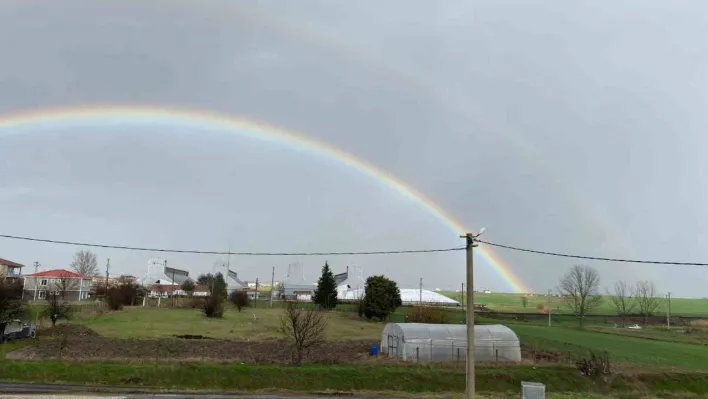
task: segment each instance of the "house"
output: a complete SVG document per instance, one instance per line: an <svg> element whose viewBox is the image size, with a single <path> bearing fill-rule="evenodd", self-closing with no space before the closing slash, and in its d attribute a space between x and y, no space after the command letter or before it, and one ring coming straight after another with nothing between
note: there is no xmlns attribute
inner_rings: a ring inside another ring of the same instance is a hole
<svg viewBox="0 0 708 399"><path fill-rule="evenodd" d="M20 279L21 275L21 270L24 265L8 260L0 258L0 280L4 280L8 278Z"/></svg>
<svg viewBox="0 0 708 399"><path fill-rule="evenodd" d="M23 276L24 285L23 296L25 299L36 300L43 300L47 298L47 295L55 294L61 294L66 301L79 301L87 299L92 286L92 278L78 273L62 269L54 269Z"/></svg>

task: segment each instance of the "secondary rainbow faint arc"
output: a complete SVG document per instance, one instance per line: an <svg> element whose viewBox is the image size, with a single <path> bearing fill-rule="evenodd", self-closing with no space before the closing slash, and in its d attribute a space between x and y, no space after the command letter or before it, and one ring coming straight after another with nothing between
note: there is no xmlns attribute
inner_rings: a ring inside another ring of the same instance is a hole
<svg viewBox="0 0 708 399"><path fill-rule="evenodd" d="M245 118L199 110L145 106L110 106L108 107L51 108L33 110L0 115L0 131L6 130L5 135L21 132L23 128L45 127L50 128L60 125L95 126L110 123L136 123L145 124L154 123L163 124L170 123L182 126L193 126L203 128L216 128L228 130L263 140L270 140L294 147L298 147L327 157L354 168L363 173L392 188L416 203L445 224L457 234L469 231L464 226L431 200L406 183L387 172L332 145L263 122L250 120ZM512 270L490 248L478 247L477 252L512 289L518 292L531 292L528 288Z"/></svg>

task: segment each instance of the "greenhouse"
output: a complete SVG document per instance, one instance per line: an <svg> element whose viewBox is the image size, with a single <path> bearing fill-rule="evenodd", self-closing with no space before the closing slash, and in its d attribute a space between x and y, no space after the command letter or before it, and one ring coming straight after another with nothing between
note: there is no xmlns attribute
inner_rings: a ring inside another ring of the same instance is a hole
<svg viewBox="0 0 708 399"><path fill-rule="evenodd" d="M421 303L429 305L446 306L460 306L459 302L441 294L429 290L411 289L404 289L400 289L400 295L403 304L408 305ZM358 300L364 296L364 288L355 289L351 289L345 285L338 287L338 299L345 301L349 301Z"/></svg>
<svg viewBox="0 0 708 399"><path fill-rule="evenodd" d="M466 359L466 352L467 342L465 325L412 323L388 323L382 333L380 352L391 357L399 358L405 361L460 361ZM518 337L511 329L502 325L475 325L475 361L484 362L521 362L521 351Z"/></svg>

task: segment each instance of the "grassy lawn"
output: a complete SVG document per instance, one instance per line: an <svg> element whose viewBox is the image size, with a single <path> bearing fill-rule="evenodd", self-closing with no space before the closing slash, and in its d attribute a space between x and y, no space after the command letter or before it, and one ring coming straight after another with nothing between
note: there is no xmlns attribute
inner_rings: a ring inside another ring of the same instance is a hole
<svg viewBox="0 0 708 399"><path fill-rule="evenodd" d="M333 391L361 391L425 393L458 393L464 390L464 369L460 367L393 363L370 359L354 364L305 364L301 366L183 361L179 362L60 361L25 361L4 359L0 364L0 379L10 381L59 382L89 384L191 389L244 391L261 390L288 390L304 392ZM545 383L550 398L608 398L600 395L609 392L627 397L630 392L637 397L672 397L665 392L677 391L683 394L700 395L708 393L708 373L694 373L700 370L708 370L708 346L691 341L672 342L679 333L650 329L638 331L589 325L584 331L571 326L572 320L546 327L540 321L526 322L477 318L478 322L506 324L515 331L523 344L541 350L586 355L588 350L609 351L612 364L632 365L632 373L621 373L614 377L609 386L599 386L592 380L581 376L574 367L521 365L492 367L480 365L477 369L477 389L488 398L518 395L521 381L537 381ZM198 309L135 307L94 317L78 317L71 322L83 325L106 337L121 338L169 338L183 334L202 335L221 339L256 340L282 337L279 331L282 308L265 308L260 302L257 308L248 308L241 312L229 307L223 319L207 319ZM326 337L330 341L365 339L378 342L384 323L361 321L355 312L335 311L328 314L329 320ZM6 353L28 342L0 345L0 359ZM450 309L452 322L458 323L464 313ZM396 312L401 319L408 310L404 308ZM647 370L671 370L669 373Z"/></svg>
<svg viewBox="0 0 708 399"><path fill-rule="evenodd" d="M465 371L433 366L358 365L338 366L304 365L299 367L267 365L262 366L209 363L133 364L108 363L28 362L9 361L0 363L0 379L7 381L29 381L53 383L73 383L115 386L126 385L146 387L241 391L264 390L285 390L307 392L338 391L360 391L428 393L463 392L465 384ZM563 393L579 392L596 393L607 391L618 393L636 391L646 398L650 392L657 393L667 391L699 394L708 392L708 374L657 374L637 376L618 376L607 386L598 386L593 380L580 376L576 370L567 368L518 366L477 368L476 388L481 393L502 393L519 395L521 381L544 381L548 392Z"/></svg>
<svg viewBox="0 0 708 399"><path fill-rule="evenodd" d="M640 330L629 329L625 328L616 328L604 326L592 326L587 329L594 331L605 333L645 339L663 341L684 343L698 345L708 345L708 330L704 327L688 329L677 327L673 327L670 331L663 327L648 326Z"/></svg>
<svg viewBox="0 0 708 399"><path fill-rule="evenodd" d="M541 295L527 296L528 302L526 308L522 304L522 298L525 294L490 293L492 294L475 293L475 303L486 305L489 309L502 312L536 312L538 305L544 305L549 307L555 312L568 313L568 307L557 297L548 297ZM673 315L698 316L705 315L708 319L708 299L676 298L671 298L671 310ZM599 314L615 315L615 311L610 300L606 298L601 307L592 313ZM439 293L461 302L462 297L460 292L452 291L442 291ZM664 312L663 303L660 312Z"/></svg>
<svg viewBox="0 0 708 399"><path fill-rule="evenodd" d="M589 350L598 351L609 351L611 361L647 366L674 367L689 370L708 370L708 346L687 343L653 340L623 335L606 333L590 330L581 330L576 328L560 327L547 327L534 325L508 324L514 330L522 343L531 347L543 350L584 354Z"/></svg>
<svg viewBox="0 0 708 399"><path fill-rule="evenodd" d="M229 308L222 319L207 319L198 309L174 309L164 308L134 307L76 322L91 328L102 336L118 338L167 338L183 334L202 335L214 338L231 339L252 339L283 338L279 331L283 310L278 308L248 308L240 312ZM381 340L382 323L370 322L359 319L355 313L345 312L330 312L326 335L326 339L334 341L345 339L370 339L374 342Z"/></svg>

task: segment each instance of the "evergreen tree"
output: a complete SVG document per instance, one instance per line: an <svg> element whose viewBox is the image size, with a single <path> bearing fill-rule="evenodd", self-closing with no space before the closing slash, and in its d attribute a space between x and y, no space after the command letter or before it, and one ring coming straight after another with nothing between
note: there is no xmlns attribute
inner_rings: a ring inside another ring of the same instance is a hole
<svg viewBox="0 0 708 399"><path fill-rule="evenodd" d="M322 274L318 281L317 287L314 293L313 300L314 303L325 309L334 309L337 304L337 291L336 282L333 274L327 262L326 262L322 269Z"/></svg>

